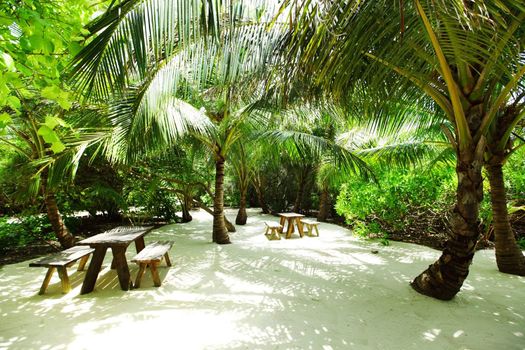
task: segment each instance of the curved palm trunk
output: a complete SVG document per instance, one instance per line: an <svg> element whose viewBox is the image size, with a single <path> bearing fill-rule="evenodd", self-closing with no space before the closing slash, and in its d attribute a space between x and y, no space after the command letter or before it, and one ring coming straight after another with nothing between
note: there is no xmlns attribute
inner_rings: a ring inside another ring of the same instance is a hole
<svg viewBox="0 0 525 350"><path fill-rule="evenodd" d="M419 293L443 300L450 300L458 293L469 272L469 267L473 258L476 244L479 234L479 206L483 197L482 186L482 177L481 173L482 163L476 156L474 150L458 153L458 160L456 171L458 177L457 198L456 204L451 217L451 233L440 258L426 270L413 280L411 286Z"/></svg>
<svg viewBox="0 0 525 350"><path fill-rule="evenodd" d="M63 221L57 205L55 196L53 192L46 189L44 195L44 200L48 217L50 221L53 230L59 242L63 248L71 248L74 244L74 239L73 235L69 232L66 226Z"/></svg>
<svg viewBox="0 0 525 350"><path fill-rule="evenodd" d="M236 224L241 225L245 225L247 221L246 205L247 203L246 199L247 189L242 187L240 197L240 205L235 222Z"/></svg>
<svg viewBox="0 0 525 350"><path fill-rule="evenodd" d="M495 251L497 264L499 271L506 273L525 276L525 257L517 244L510 222L507 208L506 191L504 183L502 167L503 162L501 158L493 156L486 168L490 184L490 189L491 203L493 215L493 224L495 236Z"/></svg>
<svg viewBox="0 0 525 350"><path fill-rule="evenodd" d="M329 215L330 211L330 199L328 189L324 187L321 192L319 206L318 221L326 221Z"/></svg>
<svg viewBox="0 0 525 350"><path fill-rule="evenodd" d="M213 242L220 244L227 244L231 243L225 223L224 210L224 191L223 187L224 179L224 169L225 161L223 157L219 156L216 162L215 192L214 199L213 224L213 235L212 233Z"/></svg>
<svg viewBox="0 0 525 350"><path fill-rule="evenodd" d="M190 222L192 221L192 217L189 211L192 205L193 201L192 196L187 194L183 195L182 210L182 222L185 223Z"/></svg>

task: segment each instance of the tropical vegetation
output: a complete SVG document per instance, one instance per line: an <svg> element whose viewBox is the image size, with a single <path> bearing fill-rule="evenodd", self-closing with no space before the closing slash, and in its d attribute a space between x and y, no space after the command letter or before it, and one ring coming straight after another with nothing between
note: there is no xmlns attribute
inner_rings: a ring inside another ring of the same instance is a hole
<svg viewBox="0 0 525 350"><path fill-rule="evenodd" d="M0 5L0 210L0 249L5 250L55 237L63 248L72 246L83 226L73 218L79 211L108 222L156 223L189 222L196 206L212 214L211 241L220 244L235 243L235 226L248 222L247 207L260 207L265 214L292 211L317 216L318 220L350 225L356 234L388 244L390 238L428 244L428 237L435 237L432 246L442 249L442 256L412 281L414 290L445 301L456 296L466 278L476 250L493 240L499 271L525 276L525 258L523 254L525 207L525 85L525 3L521 1L339 1L289 0L279 4L269 1L242 1L124 0L120 1L60 0L51 2L7 0ZM225 219L224 206L239 208L234 224Z"/></svg>

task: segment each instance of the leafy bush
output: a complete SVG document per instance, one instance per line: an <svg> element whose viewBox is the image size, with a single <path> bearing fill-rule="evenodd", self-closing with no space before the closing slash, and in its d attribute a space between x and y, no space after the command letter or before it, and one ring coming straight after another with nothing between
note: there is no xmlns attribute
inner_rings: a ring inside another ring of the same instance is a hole
<svg viewBox="0 0 525 350"><path fill-rule="evenodd" d="M40 241L45 240L51 240L55 238L55 236L52 230L47 216L25 216L20 221L9 223L7 218L0 218L0 250L3 251L7 248L12 247L20 247Z"/></svg>
<svg viewBox="0 0 525 350"><path fill-rule="evenodd" d="M454 202L454 195L455 180L453 169L437 168L427 172L399 169L378 172L379 185L359 178L349 179L341 188L336 203L336 209L338 214L343 216L348 224L352 225L356 234L364 237L385 238L390 232L402 230L406 226L416 221L420 213L431 211L435 213L441 213L448 210Z"/></svg>

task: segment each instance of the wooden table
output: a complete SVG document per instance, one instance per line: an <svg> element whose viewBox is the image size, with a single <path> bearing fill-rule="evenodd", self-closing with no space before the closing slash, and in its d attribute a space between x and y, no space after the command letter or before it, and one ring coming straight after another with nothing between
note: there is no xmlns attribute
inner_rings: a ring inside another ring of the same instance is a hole
<svg viewBox="0 0 525 350"><path fill-rule="evenodd" d="M290 213L279 213L280 219L280 225L284 228L285 221L287 221L288 225L286 233L286 238L289 239L294 231L294 221L297 226L301 238L304 235L303 230L302 224L299 220L304 217L304 215L292 212Z"/></svg>
<svg viewBox="0 0 525 350"><path fill-rule="evenodd" d="M136 227L130 226L126 227L122 226L88 238L77 243L80 245L88 245L95 249L93 256L83 283L80 294L86 294L93 291L103 261L108 248L111 248L113 255L113 259L111 267L117 270L120 285L122 290L128 290L132 284L128 265L126 259L125 253L128 246L135 241L136 252L140 252L145 247L144 237L154 227Z"/></svg>

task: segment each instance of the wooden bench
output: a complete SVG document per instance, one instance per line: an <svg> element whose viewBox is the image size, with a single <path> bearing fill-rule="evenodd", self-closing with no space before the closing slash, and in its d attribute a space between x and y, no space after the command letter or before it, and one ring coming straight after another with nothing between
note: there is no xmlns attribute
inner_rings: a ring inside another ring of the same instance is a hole
<svg viewBox="0 0 525 350"><path fill-rule="evenodd" d="M174 243L170 241L157 241L149 244L134 257L131 261L137 263L139 266L139 270L136 277L134 288L139 288L146 268L149 266L154 284L157 287L161 286L161 283L157 268L163 258L165 258L167 266L171 266L171 262L168 253Z"/></svg>
<svg viewBox="0 0 525 350"><path fill-rule="evenodd" d="M319 222L317 221L306 219L301 219L301 224L306 225L306 226L308 230L308 235L311 236L313 235L314 228L315 230L317 238L318 236L319 238L319 233L318 228Z"/></svg>
<svg viewBox="0 0 525 350"><path fill-rule="evenodd" d="M282 230L283 226L277 223L272 222L268 221L265 221L266 229L265 235L271 240L281 240L280 233Z"/></svg>
<svg viewBox="0 0 525 350"><path fill-rule="evenodd" d="M86 264L90 254L95 250L91 248L83 246L75 246L58 253L47 256L35 262L29 264L30 267L49 267L39 292L40 295L44 294L48 286L53 273L56 268L61 282L63 294L68 293L71 289L69 278L67 272L67 268L73 265L76 261L80 259L79 265L76 271L82 271Z"/></svg>

